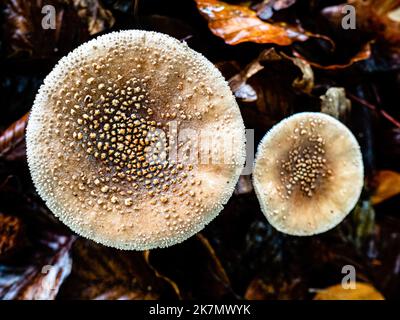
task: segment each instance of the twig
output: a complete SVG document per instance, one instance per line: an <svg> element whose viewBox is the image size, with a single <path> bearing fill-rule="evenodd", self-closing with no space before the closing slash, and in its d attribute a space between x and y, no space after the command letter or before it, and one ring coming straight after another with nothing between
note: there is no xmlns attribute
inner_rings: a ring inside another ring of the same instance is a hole
<svg viewBox="0 0 400 320"><path fill-rule="evenodd" d="M379 109L374 105L365 100L358 97L352 94L348 93L349 98L366 107L370 109L371 110L379 112L381 115L393 124L399 128L400 128L400 122L390 115L385 111L381 109Z"/></svg>

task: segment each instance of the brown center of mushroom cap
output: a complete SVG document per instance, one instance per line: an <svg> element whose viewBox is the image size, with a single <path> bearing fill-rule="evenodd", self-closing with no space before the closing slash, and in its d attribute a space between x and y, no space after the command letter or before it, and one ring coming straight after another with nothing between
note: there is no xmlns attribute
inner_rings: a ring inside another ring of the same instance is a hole
<svg viewBox="0 0 400 320"><path fill-rule="evenodd" d="M61 92L57 105L65 105L56 118L65 122L65 132L68 136L69 149L79 147L78 157L82 158L82 154L95 165L101 163L98 174L91 177L82 177L81 190L85 190L85 184L89 185L92 190L97 189L94 194L102 194L106 197L112 193L111 203L121 202L126 206L131 206L133 202L129 195L133 194L133 190L144 189L151 198L158 193L166 191L173 185L182 182L188 175L187 171L192 169L191 165L185 165L168 160L169 147L167 121L176 118L174 114L163 115L161 120L151 106L157 102L149 96L146 79L131 78L122 83L122 76L117 75L115 79L109 79L106 83L90 77L83 81L79 80L74 84L82 89L77 90L64 88ZM127 192L122 192L122 198L115 196L116 185L126 185ZM167 198L163 196L158 199L162 202L168 202ZM104 200L98 199L100 205Z"/></svg>
<svg viewBox="0 0 400 320"><path fill-rule="evenodd" d="M308 123L301 122L294 130L290 138L292 147L288 151L283 159L279 162L280 170L280 178L284 192L281 187L279 191L282 197L289 198L292 194L298 190L305 196L311 197L317 192L318 188L322 188L325 180L332 174L327 161L326 154L325 141L322 136L318 133L318 128L324 123L319 119L310 119Z"/></svg>

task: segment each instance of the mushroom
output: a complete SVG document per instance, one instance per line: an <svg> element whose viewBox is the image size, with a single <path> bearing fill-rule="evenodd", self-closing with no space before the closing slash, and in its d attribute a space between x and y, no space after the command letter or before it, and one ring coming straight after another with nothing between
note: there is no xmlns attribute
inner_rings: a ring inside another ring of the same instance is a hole
<svg viewBox="0 0 400 320"><path fill-rule="evenodd" d="M27 129L27 154L30 171L37 190L52 212L76 233L105 245L123 249L142 250L173 245L186 239L199 231L219 213L232 194L245 160L245 138L243 121L237 104L226 82L218 70L204 57L176 39L159 33L135 30L107 34L83 44L61 60L46 78L35 99ZM210 148L199 137L212 136ZM224 161L205 161L211 153ZM181 139L180 133L185 130L193 133ZM205 155L200 161L199 154Z"/></svg>
<svg viewBox="0 0 400 320"><path fill-rule="evenodd" d="M253 181L255 189L262 211L271 225L280 231L291 235L304 236L322 233L334 227L341 222L355 205L360 195L363 185L363 164L359 146L355 138L348 128L331 116L321 113L304 112L296 114L283 120L276 125L265 135L260 144L257 151L253 176Z"/></svg>

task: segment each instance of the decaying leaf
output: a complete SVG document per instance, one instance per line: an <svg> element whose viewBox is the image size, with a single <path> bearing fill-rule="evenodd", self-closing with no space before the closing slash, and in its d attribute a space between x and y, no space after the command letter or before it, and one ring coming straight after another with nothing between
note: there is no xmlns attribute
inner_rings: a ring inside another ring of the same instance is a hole
<svg viewBox="0 0 400 320"><path fill-rule="evenodd" d="M7 215L0 213L0 258L5 256L12 251L18 247L22 236L23 230L22 223L21 219L13 216Z"/></svg>
<svg viewBox="0 0 400 320"><path fill-rule="evenodd" d="M208 20L209 28L214 34L223 39L227 44L234 45L244 42L267 43L272 43L284 46L290 45L295 41L306 41L311 34L306 32L297 26L290 26L286 24L271 23L265 22L258 17L256 12L252 10L246 5L233 5L217 0L195 0L199 10L204 17Z"/></svg>
<svg viewBox="0 0 400 320"><path fill-rule="evenodd" d="M72 263L69 251L71 245L75 239L73 236L66 236L49 233L41 241L41 246L37 245L34 252L30 255L25 257L27 260L20 263L10 264L0 264L0 299L7 300L50 300L55 299L61 285L70 272Z"/></svg>
<svg viewBox="0 0 400 320"><path fill-rule="evenodd" d="M318 292L314 298L314 300L385 300L381 293L376 290L372 285L366 283L356 282L356 289L347 289L342 286L342 284L338 284L327 288Z"/></svg>
<svg viewBox="0 0 400 320"><path fill-rule="evenodd" d="M374 178L376 184L376 188L371 198L372 205L376 205L400 193L400 174L396 172L388 170L382 170L377 172L376 176Z"/></svg>
<svg viewBox="0 0 400 320"><path fill-rule="evenodd" d="M72 255L74 263L71 275L61 289L60 297L64 299L94 299L103 300L107 299L124 300L142 299L149 300L159 299L161 297L170 296L172 291L168 283L162 279L158 278L147 264L142 252L123 251L103 246L87 240L79 239L74 246L72 251Z"/></svg>
<svg viewBox="0 0 400 320"><path fill-rule="evenodd" d="M347 122L351 111L351 101L346 98L346 93L344 88L331 87L327 90L325 94L320 97L321 101L321 112L328 114L345 123Z"/></svg>
<svg viewBox="0 0 400 320"><path fill-rule="evenodd" d="M101 32L110 28L114 25L115 21L114 17L110 11L104 8L99 0L72 0L74 6L77 11L79 16L83 21L87 21L87 26L90 34L93 35Z"/></svg>

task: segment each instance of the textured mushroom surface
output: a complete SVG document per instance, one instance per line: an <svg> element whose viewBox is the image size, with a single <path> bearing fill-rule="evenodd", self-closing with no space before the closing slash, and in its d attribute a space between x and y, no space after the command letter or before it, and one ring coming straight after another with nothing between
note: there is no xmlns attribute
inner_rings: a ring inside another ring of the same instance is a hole
<svg viewBox="0 0 400 320"><path fill-rule="evenodd" d="M236 102L220 72L204 57L173 38L159 33L131 30L107 34L82 45L61 60L45 80L35 100L27 128L27 155L32 178L39 193L56 216L78 234L106 245L120 248L141 250L172 245L182 241L199 231L219 213L231 195L243 166L245 155L244 125Z"/></svg>
<svg viewBox="0 0 400 320"><path fill-rule="evenodd" d="M363 184L363 168L362 157L358 143L349 129L336 119L323 113L312 113L306 112L293 115L274 126L265 136L259 146L257 152L253 177L255 190L263 212L271 224L278 230L288 234L301 236L322 233L334 227L343 220L355 205L360 195Z"/></svg>

